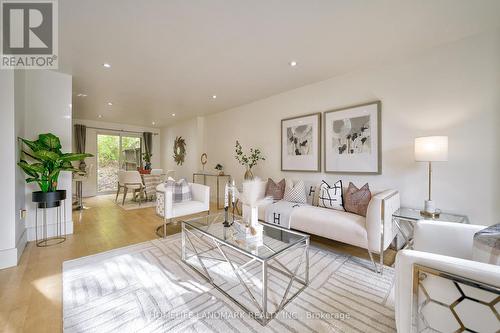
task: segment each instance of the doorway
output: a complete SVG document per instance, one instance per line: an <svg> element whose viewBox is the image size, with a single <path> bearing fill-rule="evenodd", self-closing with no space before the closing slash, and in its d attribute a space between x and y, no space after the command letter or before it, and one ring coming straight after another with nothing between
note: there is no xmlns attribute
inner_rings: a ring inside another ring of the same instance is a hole
<svg viewBox="0 0 500 333"><path fill-rule="evenodd" d="M107 194L115 192L117 188L118 176L118 170L136 170L141 166L142 146L142 140L141 135L109 133L97 133L97 190L98 194Z"/></svg>

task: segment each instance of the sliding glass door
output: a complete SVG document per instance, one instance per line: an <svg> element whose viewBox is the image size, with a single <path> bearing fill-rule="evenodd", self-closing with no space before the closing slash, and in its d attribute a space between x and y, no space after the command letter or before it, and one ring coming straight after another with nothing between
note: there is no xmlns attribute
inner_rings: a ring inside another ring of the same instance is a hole
<svg viewBox="0 0 500 333"><path fill-rule="evenodd" d="M105 133L97 133L97 193L102 194L115 192L117 189L118 175L117 177L118 170L136 170L141 166L142 140L139 134Z"/></svg>

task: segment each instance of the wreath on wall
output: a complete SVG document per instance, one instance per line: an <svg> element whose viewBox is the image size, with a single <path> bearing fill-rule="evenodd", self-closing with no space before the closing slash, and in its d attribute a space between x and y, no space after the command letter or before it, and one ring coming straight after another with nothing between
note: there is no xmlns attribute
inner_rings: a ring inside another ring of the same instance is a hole
<svg viewBox="0 0 500 333"><path fill-rule="evenodd" d="M180 136L176 138L174 142L174 148L173 146L174 153L173 157L177 165L182 165L185 159L186 149L186 144L184 139Z"/></svg>

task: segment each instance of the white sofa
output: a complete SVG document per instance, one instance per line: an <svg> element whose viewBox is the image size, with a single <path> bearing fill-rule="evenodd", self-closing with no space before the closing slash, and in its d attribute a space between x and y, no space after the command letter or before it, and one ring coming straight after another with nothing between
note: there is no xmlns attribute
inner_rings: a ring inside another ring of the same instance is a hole
<svg viewBox="0 0 500 333"><path fill-rule="evenodd" d="M372 198L369 204L366 217L342 211L313 206L314 197L317 191L317 183L306 182L306 193L309 205L294 208L290 216L290 228L296 230L338 241L366 249L373 261L372 253L382 253L380 257L380 272L382 272L383 263L383 251L386 250L396 235L397 231L392 222L392 215L400 206L400 196L397 190L372 191ZM268 223L273 221L266 221L265 214L267 206L260 206L259 211L259 219ZM266 183L262 181L262 196L264 196Z"/></svg>
<svg viewBox="0 0 500 333"><path fill-rule="evenodd" d="M500 266L480 262L472 261L474 233L486 227L482 226L445 222L421 221L415 225L413 250L399 251L396 258L396 282L395 286L396 304L396 323L398 332L413 332L412 326L423 325L441 331L458 331L460 324L455 316L456 314L466 328L479 332L500 332L500 321L496 318L492 307L472 299L484 300L486 303L496 299L500 290ZM493 286L498 292L488 295L484 285ZM466 284L466 281L472 281L474 285L483 285L482 290ZM422 276L417 270L423 269L431 272L424 272ZM417 284L419 289L415 294L414 288ZM474 299L462 298L463 294ZM451 311L451 307L455 311L455 315ZM461 291L456 287L460 285ZM415 280L418 275L420 280ZM422 289L424 285L425 295Z"/></svg>
<svg viewBox="0 0 500 333"><path fill-rule="evenodd" d="M210 187L201 184L189 183L192 195L192 200L178 203L173 202L172 192L166 192L164 182L156 187L157 196L156 207L156 213L164 219L164 223L157 228L157 233L160 237L159 230L163 227L163 236L166 236L166 225L171 222L173 218L185 216L205 212L209 213L210 201Z"/></svg>

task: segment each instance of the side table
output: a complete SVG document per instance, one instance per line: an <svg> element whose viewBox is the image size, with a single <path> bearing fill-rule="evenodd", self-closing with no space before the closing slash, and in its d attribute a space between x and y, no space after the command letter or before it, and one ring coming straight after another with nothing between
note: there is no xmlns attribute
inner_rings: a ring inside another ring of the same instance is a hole
<svg viewBox="0 0 500 333"><path fill-rule="evenodd" d="M219 191L220 183L219 179L222 178L227 178L227 182L229 182L231 178L231 176L226 174L222 174L200 173L193 173L193 181L191 182L195 183L196 181L196 177L198 176L202 176L203 178L203 185L207 185L207 177L212 177L216 178L216 194L217 210L220 210L224 208L223 205L221 208L220 203L220 195Z"/></svg>
<svg viewBox="0 0 500 333"><path fill-rule="evenodd" d="M433 218L421 215L419 209L401 207L393 213L392 218L394 224L397 228L399 232L403 237L404 241L403 249L409 247L413 245L413 231L416 223L423 220L427 221L446 222L463 223L468 224L470 223L468 217L464 215L453 214L447 213L441 213L439 217ZM409 228L409 232L405 232L402 223L405 223Z"/></svg>

